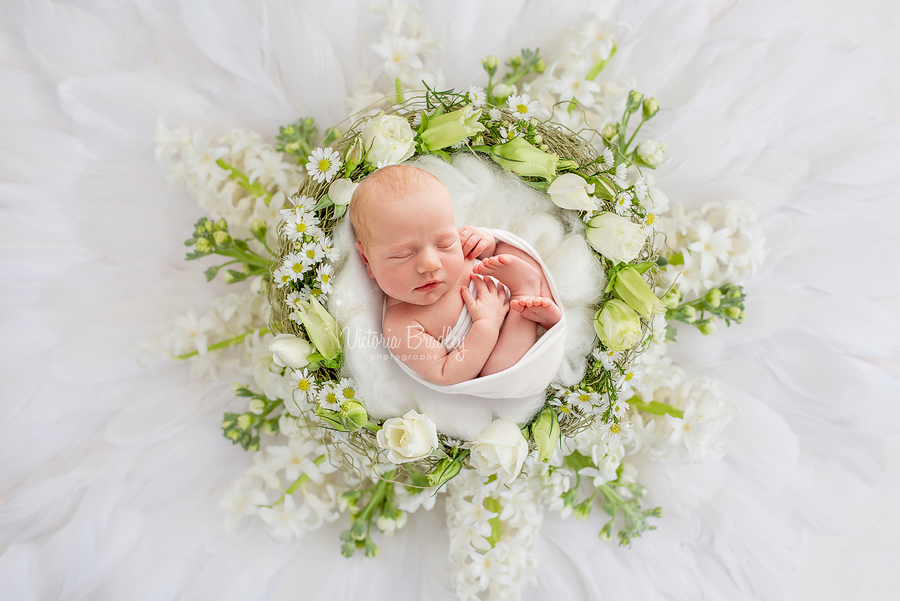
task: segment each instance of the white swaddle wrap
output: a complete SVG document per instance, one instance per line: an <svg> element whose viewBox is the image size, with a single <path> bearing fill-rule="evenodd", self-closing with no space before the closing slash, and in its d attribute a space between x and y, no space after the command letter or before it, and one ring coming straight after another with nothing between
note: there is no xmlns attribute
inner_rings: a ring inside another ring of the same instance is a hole
<svg viewBox="0 0 900 601"><path fill-rule="evenodd" d="M544 389L552 382L570 386L583 378L584 357L590 351L594 338L591 308L604 288L603 276L583 236L583 224L575 214L561 213L545 196L476 157L456 155L452 165L431 156L415 161L415 165L438 176L451 193L458 226L465 223L491 230L498 239L519 247L537 260L549 281L554 300L565 313L561 322L546 332L516 365L495 375L443 387L426 381L389 353L382 338L382 313L385 295L369 276L354 246L354 235L348 219L339 223L334 233L336 246L344 253L335 271L334 288L327 305L342 329L346 374L354 378L360 391L360 398L373 418L379 419L400 416L412 408L433 420L441 432L463 439L473 439L496 417L519 423L527 421L544 403ZM557 288L556 282L566 282L562 289Z"/></svg>
<svg viewBox="0 0 900 601"><path fill-rule="evenodd" d="M391 356L406 374L428 388L447 395L468 395L490 399L506 399L535 411L543 404L545 390L556 374L562 360L566 329L566 321L564 311L559 322L544 333L516 364L500 372L450 385L439 385L424 379L391 352ZM538 262L549 284L554 302L561 304L552 276L543 263L535 250L524 240L507 231L483 228L499 240L523 250ZM460 344L471 326L472 320L465 305L456 324L451 331L453 337L451 350ZM446 349L448 335L442 341ZM474 288L474 282L469 287Z"/></svg>

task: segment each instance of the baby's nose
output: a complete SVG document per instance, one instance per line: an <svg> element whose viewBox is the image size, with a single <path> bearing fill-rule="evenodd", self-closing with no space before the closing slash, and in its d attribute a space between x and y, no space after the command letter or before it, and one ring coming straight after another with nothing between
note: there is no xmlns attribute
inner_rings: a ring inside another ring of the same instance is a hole
<svg viewBox="0 0 900 601"><path fill-rule="evenodd" d="M438 252L434 249L428 249L420 254L419 271L423 273L426 272L431 272L440 269L441 263Z"/></svg>

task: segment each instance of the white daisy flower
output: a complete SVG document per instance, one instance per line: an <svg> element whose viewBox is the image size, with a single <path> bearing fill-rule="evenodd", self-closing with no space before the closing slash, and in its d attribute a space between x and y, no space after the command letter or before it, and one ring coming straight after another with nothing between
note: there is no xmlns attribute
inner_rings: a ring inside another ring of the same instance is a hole
<svg viewBox="0 0 900 601"><path fill-rule="evenodd" d="M313 213L305 212L298 216L293 216L285 221L284 232L289 239L295 242L303 242L304 236L315 236L320 230L318 226L319 222L319 218Z"/></svg>
<svg viewBox="0 0 900 601"><path fill-rule="evenodd" d="M294 291L289 293L286 299L287 305L296 309L300 307L300 303L309 299L309 294L307 293Z"/></svg>
<svg viewBox="0 0 900 601"><path fill-rule="evenodd" d="M615 160L611 149L607 148L603 152L602 157L605 168L607 168L603 170L607 170L612 168L614 164Z"/></svg>
<svg viewBox="0 0 900 601"><path fill-rule="evenodd" d="M312 265L321 261L324 256L322 249L317 242L306 242L301 247L300 252L306 259L309 265Z"/></svg>
<svg viewBox="0 0 900 601"><path fill-rule="evenodd" d="M616 168L615 174L613 177L617 184L621 187L626 183L627 173L627 167L624 163L620 163Z"/></svg>
<svg viewBox="0 0 900 601"><path fill-rule="evenodd" d="M338 170L341 165L340 155L329 147L324 149L318 148L313 151L306 166L308 173L317 182L330 182Z"/></svg>
<svg viewBox="0 0 900 601"><path fill-rule="evenodd" d="M341 403L347 400L353 399L357 397L357 391L355 384L351 378L342 378L334 387L334 391L336 396Z"/></svg>
<svg viewBox="0 0 900 601"><path fill-rule="evenodd" d="M294 276L293 270L283 265L274 272L273 277L274 282L281 288L287 285L295 279Z"/></svg>
<svg viewBox="0 0 900 601"><path fill-rule="evenodd" d="M339 257L339 251L332 246L332 240L330 236L327 236L317 240L324 257L333 263L337 261Z"/></svg>
<svg viewBox="0 0 900 601"><path fill-rule="evenodd" d="M285 257L282 268L287 270L291 275L292 279L298 280L302 277L303 273L307 271L309 267L305 260L303 254L294 252Z"/></svg>
<svg viewBox="0 0 900 601"><path fill-rule="evenodd" d="M494 108L489 111L489 116L492 122L493 121L500 121L502 117L502 113L499 108Z"/></svg>
<svg viewBox="0 0 900 601"><path fill-rule="evenodd" d="M630 408L629 404L626 402L621 400L617 400L610 403L610 408L613 415L620 420L624 417Z"/></svg>
<svg viewBox="0 0 900 601"><path fill-rule="evenodd" d="M632 427L630 422L618 421L620 422L601 423L599 426L601 438L604 442L610 444L619 442L623 439L627 439L631 433Z"/></svg>
<svg viewBox="0 0 900 601"><path fill-rule="evenodd" d="M484 106L485 102L485 92L483 88L476 86L472 85L469 89L469 99L472 105L476 107Z"/></svg>
<svg viewBox="0 0 900 601"><path fill-rule="evenodd" d="M292 375L295 390L293 396L295 401L299 403L303 403L311 401L315 398L317 390L316 381L313 375L311 375L307 368L293 370Z"/></svg>
<svg viewBox="0 0 900 601"><path fill-rule="evenodd" d="M510 96L507 100L507 105L513 112L518 120L526 120L534 116L538 110L538 101L531 101L529 96L526 94Z"/></svg>
<svg viewBox="0 0 900 601"><path fill-rule="evenodd" d="M340 409L341 401L342 399L338 397L333 383L328 382L323 384L317 395L317 401L320 407L325 409L338 410Z"/></svg>
<svg viewBox="0 0 900 601"><path fill-rule="evenodd" d="M282 219L286 221L293 216L299 217L306 212L312 212L316 202L314 199L302 195L295 198L290 198L289 200L291 204L288 208L282 209L278 212L282 215Z"/></svg>
<svg viewBox="0 0 900 601"><path fill-rule="evenodd" d="M569 406L578 410L585 415L589 415L593 412L595 395L579 389L569 393L566 398L566 401Z"/></svg>
<svg viewBox="0 0 900 601"><path fill-rule="evenodd" d="M620 360L620 353L612 350L602 350L599 348L595 348L592 352L593 357L599 361L609 371L616 367L616 363Z"/></svg>
<svg viewBox="0 0 900 601"><path fill-rule="evenodd" d="M323 293L328 294L332 293L333 268L331 265L323 264L316 270L316 278L320 284L320 288Z"/></svg>
<svg viewBox="0 0 900 601"><path fill-rule="evenodd" d="M626 215L632 206L632 195L628 192L622 192L615 198L614 205L616 214L622 216Z"/></svg>
<svg viewBox="0 0 900 601"><path fill-rule="evenodd" d="M550 405L557 407L561 414L571 414L571 409L568 405L565 398L561 397L556 397L549 401Z"/></svg>
<svg viewBox="0 0 900 601"><path fill-rule="evenodd" d="M648 193L648 186L643 175L636 180L634 185L635 195L639 201L643 201L646 197Z"/></svg>
<svg viewBox="0 0 900 601"><path fill-rule="evenodd" d="M657 223L659 219L659 215L655 213L650 212L645 214L645 215L641 220L642 224L649 228L653 228Z"/></svg>
<svg viewBox="0 0 900 601"><path fill-rule="evenodd" d="M631 387L644 375L644 369L642 365L635 362L629 369L621 374L617 380L616 387L621 390L621 393L624 394L631 389Z"/></svg>
<svg viewBox="0 0 900 601"><path fill-rule="evenodd" d="M502 143L507 142L519 136L520 135L518 131L516 131L514 127L510 126L507 130L506 126L499 129Z"/></svg>

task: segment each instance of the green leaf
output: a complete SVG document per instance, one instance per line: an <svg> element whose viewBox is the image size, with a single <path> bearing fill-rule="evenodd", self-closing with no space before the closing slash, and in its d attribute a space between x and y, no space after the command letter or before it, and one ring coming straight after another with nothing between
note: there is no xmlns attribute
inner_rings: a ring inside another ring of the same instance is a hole
<svg viewBox="0 0 900 601"><path fill-rule="evenodd" d="M218 266L213 266L207 269L204 273L206 277L207 282L211 281L215 278L222 266L220 265Z"/></svg>
<svg viewBox="0 0 900 601"><path fill-rule="evenodd" d="M657 264L655 262L644 262L632 265L632 266L639 274L643 274L647 272L650 268Z"/></svg>
<svg viewBox="0 0 900 601"><path fill-rule="evenodd" d="M315 206L313 210L318 211L333 205L333 203L329 196L325 193L319 200Z"/></svg>
<svg viewBox="0 0 900 601"><path fill-rule="evenodd" d="M337 205L335 206L334 215L334 219L338 219L340 217L345 213L347 209L347 205Z"/></svg>

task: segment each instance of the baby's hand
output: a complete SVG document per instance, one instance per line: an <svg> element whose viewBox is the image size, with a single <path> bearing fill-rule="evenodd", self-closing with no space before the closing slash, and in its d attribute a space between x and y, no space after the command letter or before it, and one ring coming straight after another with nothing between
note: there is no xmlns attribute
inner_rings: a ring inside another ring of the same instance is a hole
<svg viewBox="0 0 900 601"><path fill-rule="evenodd" d="M467 287L461 287L462 298L473 319L473 323L482 320L488 320L495 323L499 328L510 307L503 286L499 286L490 278L483 279L472 273L478 296L476 300Z"/></svg>
<svg viewBox="0 0 900 601"><path fill-rule="evenodd" d="M496 244L494 237L489 233L482 229L471 226L464 226L459 228L459 232L463 254L466 259L472 259L478 257L486 251L488 256L493 254Z"/></svg>

